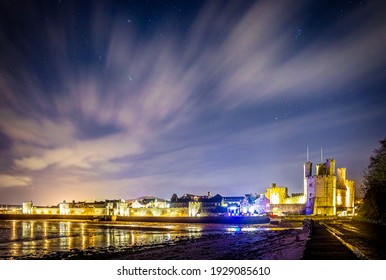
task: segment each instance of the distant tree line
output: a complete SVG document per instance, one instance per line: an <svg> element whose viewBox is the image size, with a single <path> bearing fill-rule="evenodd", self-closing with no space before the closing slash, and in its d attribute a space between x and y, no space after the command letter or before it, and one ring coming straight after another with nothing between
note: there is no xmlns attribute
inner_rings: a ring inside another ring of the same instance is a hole
<svg viewBox="0 0 386 280"><path fill-rule="evenodd" d="M369 164L367 168L364 172L363 179L364 177L363 185L363 189L365 194L363 200L363 204L359 210L359 216L365 219L373 222L386 223L386 138L380 141L381 147L374 150L373 154L370 158Z"/></svg>

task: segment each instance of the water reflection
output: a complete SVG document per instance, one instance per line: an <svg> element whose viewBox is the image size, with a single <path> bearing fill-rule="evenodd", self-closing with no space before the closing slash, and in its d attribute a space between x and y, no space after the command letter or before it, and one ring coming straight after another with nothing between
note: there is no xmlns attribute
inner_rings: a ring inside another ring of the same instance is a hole
<svg viewBox="0 0 386 280"><path fill-rule="evenodd" d="M31 229L31 222L27 222L23 221L22 224L22 238L26 239L27 238L29 237Z"/></svg>
<svg viewBox="0 0 386 280"><path fill-rule="evenodd" d="M134 232L132 229L130 232L130 243L128 244L133 245L135 244L135 239Z"/></svg>
<svg viewBox="0 0 386 280"><path fill-rule="evenodd" d="M16 221L12 221L12 235L11 240L15 240L17 237L17 227L16 223L17 223Z"/></svg>
<svg viewBox="0 0 386 280"><path fill-rule="evenodd" d="M44 251L48 251L49 249L49 240L47 239L45 239L43 243L43 247Z"/></svg>
<svg viewBox="0 0 386 280"><path fill-rule="evenodd" d="M81 249L84 250L86 249L86 242L85 229L85 225L83 222L81 225L81 234L82 240L81 242L82 246L81 244Z"/></svg>
<svg viewBox="0 0 386 280"><path fill-rule="evenodd" d="M59 236L64 238L60 238L60 250L62 250L66 249L67 242L65 236L66 232L66 228L65 223L61 222L59 222Z"/></svg>
<svg viewBox="0 0 386 280"><path fill-rule="evenodd" d="M186 238L199 237L204 234L215 232L228 232L251 231L260 230L260 228L219 225L174 224L159 224L139 223L127 224L89 223L78 221L56 221L52 220L44 221L26 221L0 221L0 228L9 229L0 231L0 259L5 259L21 257L25 256L29 257L34 256L41 257L45 254L53 252L63 251L67 252L73 249L88 250L97 250L101 248L109 248L109 246L116 248L131 246L151 245L157 243L173 242L181 238Z"/></svg>

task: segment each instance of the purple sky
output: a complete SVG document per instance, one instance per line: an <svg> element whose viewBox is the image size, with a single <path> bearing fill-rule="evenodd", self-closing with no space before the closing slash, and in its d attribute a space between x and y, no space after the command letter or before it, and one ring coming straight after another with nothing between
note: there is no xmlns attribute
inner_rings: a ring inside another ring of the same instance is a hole
<svg viewBox="0 0 386 280"><path fill-rule="evenodd" d="M226 196L262 192L273 182L289 188L289 192L303 192L303 164L308 146L313 164L320 162L320 148L323 147L323 158L334 157L338 167L347 167L347 175L360 185L362 172L367 165L372 152L386 135L386 65L386 5L383 1L63 1L1 1L0 10L0 203L20 203L30 199L36 204L56 204L63 200L126 199L147 195L169 198L174 194L193 193L203 195L209 191Z"/></svg>

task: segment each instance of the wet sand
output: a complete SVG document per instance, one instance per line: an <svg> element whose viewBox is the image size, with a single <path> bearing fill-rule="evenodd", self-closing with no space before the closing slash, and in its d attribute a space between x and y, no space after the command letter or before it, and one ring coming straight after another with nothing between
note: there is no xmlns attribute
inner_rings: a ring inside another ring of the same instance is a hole
<svg viewBox="0 0 386 280"><path fill-rule="evenodd" d="M120 247L92 248L85 250L78 250L74 249L69 252L58 252L47 255L42 259L68 259L131 260L223 260L299 260L302 256L308 236L307 232L297 229L280 229L276 230L262 230L250 232L220 233L210 234L206 234L200 237L190 237L182 236L173 241L143 246Z"/></svg>
<svg viewBox="0 0 386 280"><path fill-rule="evenodd" d="M106 222L102 223L66 222L44 222L30 221L18 222L4 223L4 238L25 238L23 239L4 243L3 259L32 259L55 260L67 259L78 260L88 259L111 260L124 260L128 259L145 260L208 260L212 259L247 260L257 259L268 260L296 260L302 257L308 236L308 232L301 230L301 224L297 221L282 221L276 224L246 225L234 225L198 224L192 225L184 224L143 223ZM12 252L16 246L20 249L18 253ZM29 240L31 235L36 236L37 240Z"/></svg>
<svg viewBox="0 0 386 280"><path fill-rule="evenodd" d="M183 241L163 247L149 249L112 257L115 259L139 259L143 260L150 259L164 259L175 260L179 259L190 260L208 260L212 259L247 260L261 259L266 260L297 260L301 258L304 250L308 234L302 231L293 229L281 230L258 232L248 232L229 234L218 234L210 235L197 239Z"/></svg>

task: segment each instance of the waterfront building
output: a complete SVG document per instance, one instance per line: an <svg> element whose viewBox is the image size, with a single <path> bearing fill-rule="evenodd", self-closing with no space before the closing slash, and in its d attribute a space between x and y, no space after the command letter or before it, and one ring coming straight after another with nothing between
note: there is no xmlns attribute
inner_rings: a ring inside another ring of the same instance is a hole
<svg viewBox="0 0 386 280"><path fill-rule="evenodd" d="M207 196L200 196L188 194L183 196L176 201L177 205L182 207L186 207L186 202L188 202L188 209L189 216L193 216L204 215L204 216L217 215L238 216L243 215L247 216L265 213L267 212L267 206L269 209L269 200L264 195L258 194L245 194L244 196L224 197L218 194L212 197L209 192ZM176 197L174 194L171 201L175 201ZM172 205L176 205L172 203Z"/></svg>
<svg viewBox="0 0 386 280"><path fill-rule="evenodd" d="M170 204L170 208L188 208L189 216L197 216L202 214L207 215L212 215L220 213L226 213L226 207L224 207L224 200L222 196L217 194L213 197L209 191L208 194L200 196L200 195L189 194L185 194L179 198L176 193L171 197Z"/></svg>
<svg viewBox="0 0 386 280"><path fill-rule="evenodd" d="M170 205L169 204L166 200L158 198L145 198L139 201L139 202L144 205L145 208L169 208Z"/></svg>
<svg viewBox="0 0 386 280"><path fill-rule="evenodd" d="M32 214L33 205L32 201L28 201L30 202L23 202L22 207L22 213L25 214Z"/></svg>
<svg viewBox="0 0 386 280"><path fill-rule="evenodd" d="M22 205L17 205L5 204L1 204L0 207L0 213L3 214L21 214L23 209Z"/></svg>
<svg viewBox="0 0 386 280"><path fill-rule="evenodd" d="M146 208L146 205L142 204L141 202L136 200L137 201L135 201L132 203L131 203L130 207L135 209L142 208Z"/></svg>
<svg viewBox="0 0 386 280"><path fill-rule="evenodd" d="M266 196L265 194L260 194L254 202L253 206L254 208L254 212L258 214L263 214L271 212L271 206L270 201Z"/></svg>
<svg viewBox="0 0 386 280"><path fill-rule="evenodd" d="M31 213L28 214L49 214L56 215L60 214L60 209L58 207L54 206L33 206L32 210L31 208Z"/></svg>
<svg viewBox="0 0 386 280"><path fill-rule="evenodd" d="M76 202L75 201L69 202L64 201L60 203L56 206L37 206L33 205L32 201L23 203L22 214L41 214L64 215L81 215L104 216L114 216L116 215L125 216L129 215L129 211L127 203L123 200L119 199L120 200L111 200L88 202L84 201Z"/></svg>
<svg viewBox="0 0 386 280"><path fill-rule="evenodd" d="M223 206L226 207L228 215L229 216L239 216L241 213L241 209L240 207L245 198L245 196L234 196L230 197L223 197Z"/></svg>
<svg viewBox="0 0 386 280"><path fill-rule="evenodd" d="M129 211L127 203L122 199L118 200L106 200L105 203L106 211L108 216L127 216L129 215Z"/></svg>

